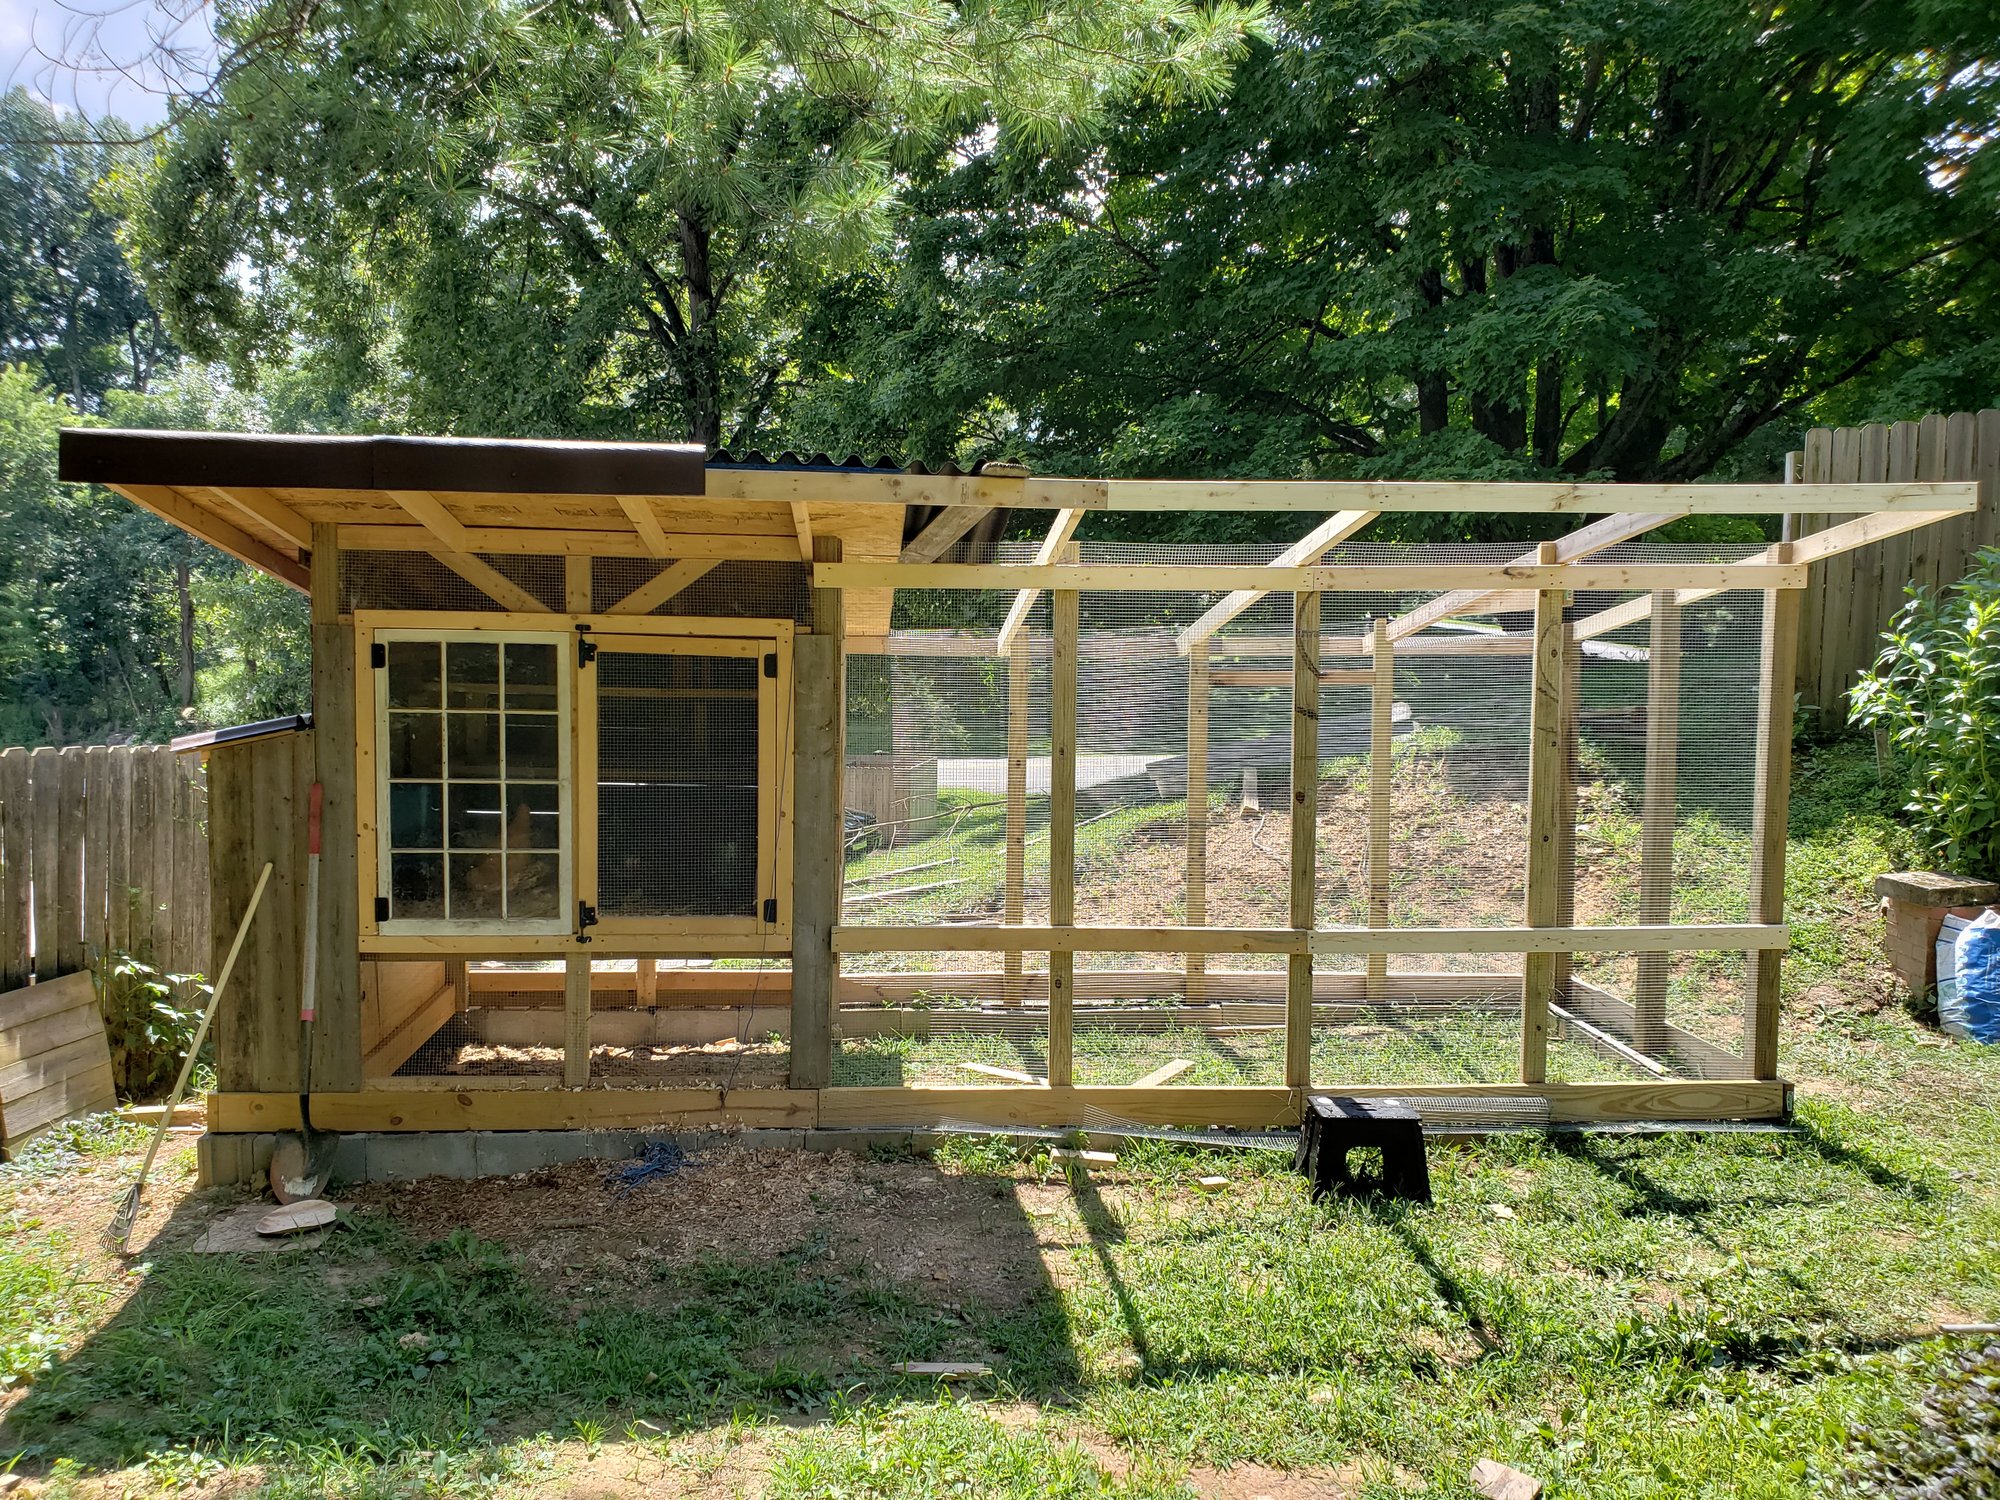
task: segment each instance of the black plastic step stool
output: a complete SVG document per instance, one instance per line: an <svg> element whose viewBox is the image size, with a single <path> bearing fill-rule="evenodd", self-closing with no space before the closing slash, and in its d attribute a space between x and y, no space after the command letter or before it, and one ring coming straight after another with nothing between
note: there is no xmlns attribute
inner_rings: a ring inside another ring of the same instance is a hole
<svg viewBox="0 0 2000 1500"><path fill-rule="evenodd" d="M1425 1203L1432 1202L1421 1116L1409 1103L1396 1099L1320 1096L1308 1096L1294 1166L1309 1178L1315 1199L1337 1192L1350 1194L1373 1189L1392 1197ZM1348 1153L1357 1148L1376 1148L1382 1153L1383 1173L1379 1185L1357 1179L1349 1168Z"/></svg>

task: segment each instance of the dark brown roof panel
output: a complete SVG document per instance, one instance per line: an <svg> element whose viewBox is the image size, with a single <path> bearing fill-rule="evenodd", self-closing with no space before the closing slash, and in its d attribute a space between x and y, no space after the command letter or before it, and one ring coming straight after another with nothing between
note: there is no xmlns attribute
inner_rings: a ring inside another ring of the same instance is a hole
<svg viewBox="0 0 2000 1500"><path fill-rule="evenodd" d="M186 486L565 494L703 495L705 451L698 445L382 436L284 436L92 428L61 431L58 476L65 481Z"/></svg>

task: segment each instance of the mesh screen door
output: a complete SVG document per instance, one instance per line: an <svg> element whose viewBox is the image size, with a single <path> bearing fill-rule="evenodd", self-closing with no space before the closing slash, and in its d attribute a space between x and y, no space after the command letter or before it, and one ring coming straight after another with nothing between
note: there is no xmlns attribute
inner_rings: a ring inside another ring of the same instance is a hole
<svg viewBox="0 0 2000 1500"><path fill-rule="evenodd" d="M592 638L597 649L580 710L595 730L595 910L607 935L623 930L737 930L768 927L776 922L775 785L779 757L773 729L778 683L776 642L718 638L601 636Z"/></svg>

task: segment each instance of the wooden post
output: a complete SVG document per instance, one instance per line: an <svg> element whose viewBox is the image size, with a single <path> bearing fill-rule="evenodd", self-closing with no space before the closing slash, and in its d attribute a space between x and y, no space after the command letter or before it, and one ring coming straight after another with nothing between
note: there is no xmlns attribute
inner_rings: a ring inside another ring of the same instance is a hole
<svg viewBox="0 0 2000 1500"><path fill-rule="evenodd" d="M588 1085L591 1067L591 1031L592 985L591 962L588 951L565 954L564 1021L564 1083L566 1088L579 1089Z"/></svg>
<svg viewBox="0 0 2000 1500"><path fill-rule="evenodd" d="M1367 859L1367 925L1372 929L1388 928L1391 868L1391 799L1393 779L1393 705L1395 685L1394 646L1385 616L1373 620L1371 643L1374 674L1371 699L1370 812ZM1371 953L1366 956L1366 995L1370 1004L1381 1004L1387 997L1388 954Z"/></svg>
<svg viewBox="0 0 2000 1500"><path fill-rule="evenodd" d="M1574 924L1576 872L1575 861L1575 837L1580 767L1580 679L1582 655L1579 642L1574 638L1575 622L1566 620L1562 630L1562 701L1559 733L1561 742L1562 780L1557 822L1556 925L1567 926ZM1551 994L1569 997L1574 963L1573 954L1556 954Z"/></svg>
<svg viewBox="0 0 2000 1500"><path fill-rule="evenodd" d="M1752 833L1751 918L1757 923L1783 922L1795 674L1802 595L1800 590L1774 590L1765 592L1761 654ZM1780 1012L1781 950L1758 950L1753 959L1753 976L1745 1019L1745 1055L1752 1079L1776 1079ZM1780 543L1776 550L1789 562L1790 546Z"/></svg>
<svg viewBox="0 0 2000 1500"><path fill-rule="evenodd" d="M845 853L843 779L846 704L844 598L838 587L813 589L813 630L794 637L794 690L795 800L792 911L792 1024L789 1079L793 1088L824 1088L830 1083L832 1068L833 1020L838 988L838 960L832 949L832 933L840 918ZM815 562L839 562L842 551L839 537L814 535Z"/></svg>
<svg viewBox="0 0 2000 1500"><path fill-rule="evenodd" d="M592 558L587 555L564 555L564 600L566 612L579 615L593 613Z"/></svg>
<svg viewBox="0 0 2000 1500"><path fill-rule="evenodd" d="M1646 746L1644 772L1639 920L1644 925L1669 923L1674 872L1673 839L1677 810L1678 726L1681 638L1681 618L1674 590L1654 593L1649 653ZM1670 954L1646 953L1638 955L1634 999L1634 1046L1650 1056L1664 1043Z"/></svg>
<svg viewBox="0 0 2000 1500"><path fill-rule="evenodd" d="M1209 825L1209 789L1208 774L1209 740L1210 648L1207 636L1191 645L1188 654L1188 716L1185 787L1186 831L1185 924L1190 927L1206 926L1206 873ZM1184 996L1188 1004L1201 1003L1205 997L1206 954L1190 953L1185 956Z"/></svg>
<svg viewBox="0 0 2000 1500"><path fill-rule="evenodd" d="M323 789L321 874L318 913L303 913L303 920L318 923L316 1017L313 1033L311 1081L315 1091L337 1092L362 1087L358 864L358 781L355 758L357 740L354 627L340 612L338 528L324 523L314 525L311 570L312 672L314 717L312 762Z"/></svg>
<svg viewBox="0 0 2000 1500"><path fill-rule="evenodd" d="M657 1009L658 976L657 960L652 957L640 957L635 960L635 1004L639 1009Z"/></svg>
<svg viewBox="0 0 2000 1500"><path fill-rule="evenodd" d="M1555 926L1559 902L1560 850L1559 824L1567 766L1562 739L1562 707L1564 680L1564 589L1537 591L1532 666L1528 793L1528 837L1524 923L1529 926ZM1523 966L1521 1058L1521 1082L1528 1084L1545 1084L1549 1012L1556 975L1556 954L1526 954ZM1542 543L1542 561L1554 562L1554 543Z"/></svg>
<svg viewBox="0 0 2000 1500"><path fill-rule="evenodd" d="M1030 665L1026 632L1020 632L1011 643L1008 666L1007 773L1005 840L1005 886L1003 894L1003 921L1014 926L1025 921L1025 858L1030 698ZM1019 1007L1025 1000L1024 954L1010 953L1004 956L1003 1000L1008 1006Z"/></svg>
<svg viewBox="0 0 2000 1500"><path fill-rule="evenodd" d="M1075 836L1077 752L1077 694L1080 600L1077 590L1064 588L1052 593L1054 635L1051 673L1050 848L1050 923L1055 927L1074 923ZM1074 955L1068 951L1050 951L1047 1074L1050 1087L1069 1087L1072 1083ZM1065 543L1060 561L1073 564L1078 556L1075 543Z"/></svg>
<svg viewBox="0 0 2000 1500"><path fill-rule="evenodd" d="M1315 924L1317 810L1318 799L1321 596L1316 591L1295 595L1294 667L1291 777L1290 924L1294 929L1311 930ZM1309 952L1288 955L1285 1080L1289 1088L1304 1089L1311 1085L1312 1050L1313 963Z"/></svg>

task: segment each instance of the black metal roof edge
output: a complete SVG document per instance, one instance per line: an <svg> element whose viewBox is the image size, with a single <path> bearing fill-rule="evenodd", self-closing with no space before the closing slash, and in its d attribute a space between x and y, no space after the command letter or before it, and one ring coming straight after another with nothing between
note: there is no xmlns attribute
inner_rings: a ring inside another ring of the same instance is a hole
<svg viewBox="0 0 2000 1500"><path fill-rule="evenodd" d="M881 457L869 459L853 454L837 458L823 452L804 455L788 450L772 458L757 450L741 455L719 447L709 451L707 462L709 467L739 470L815 471L950 476L961 476L968 472L949 462L934 468L919 462L905 464Z"/></svg>
<svg viewBox="0 0 2000 1500"><path fill-rule="evenodd" d="M233 726L220 727L174 738L169 744L170 751L179 753L207 748L214 745L309 730L313 722L311 714L285 716Z"/></svg>
<svg viewBox="0 0 2000 1500"><path fill-rule="evenodd" d="M60 431L58 478L73 482L375 490L410 489L467 492L578 494L621 493L698 496L705 492L703 448L692 444L444 437L261 434L66 427Z"/></svg>

